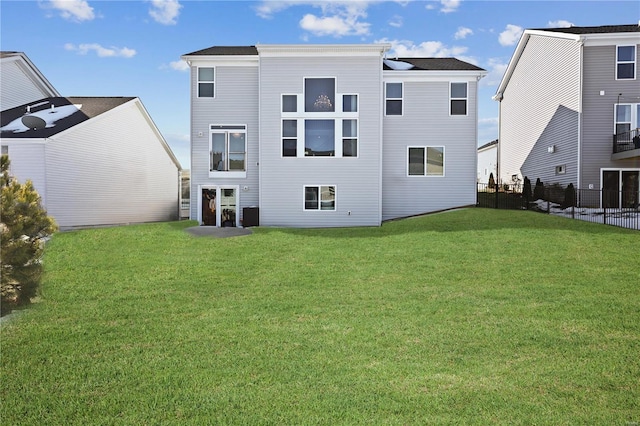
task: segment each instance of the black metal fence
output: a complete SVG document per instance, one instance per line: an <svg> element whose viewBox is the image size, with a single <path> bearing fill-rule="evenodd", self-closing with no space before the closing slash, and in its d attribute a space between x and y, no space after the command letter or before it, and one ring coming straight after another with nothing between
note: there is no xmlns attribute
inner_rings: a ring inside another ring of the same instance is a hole
<svg viewBox="0 0 640 426"><path fill-rule="evenodd" d="M477 203L478 207L502 209L529 210L592 222L640 230L640 212L639 199L637 191L627 192L621 191L572 189L574 187L564 188L559 185L546 186L534 189L531 194L525 192L522 184L504 184L500 185L478 184Z"/></svg>

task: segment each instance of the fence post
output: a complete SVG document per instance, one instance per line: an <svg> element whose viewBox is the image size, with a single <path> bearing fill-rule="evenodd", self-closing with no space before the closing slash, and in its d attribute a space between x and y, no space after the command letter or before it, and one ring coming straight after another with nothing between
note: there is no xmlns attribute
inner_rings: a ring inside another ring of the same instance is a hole
<svg viewBox="0 0 640 426"><path fill-rule="evenodd" d="M606 210L607 212L606 205L606 199L605 202L603 204L603 220L604 224L607 224L607 217ZM606 192L604 193L606 194ZM606 195L604 196L606 197Z"/></svg>
<svg viewBox="0 0 640 426"><path fill-rule="evenodd" d="M495 195L496 193L495 202L495 209L497 209L499 208L498 203L499 187L501 186L497 183L496 182L495 189Z"/></svg>

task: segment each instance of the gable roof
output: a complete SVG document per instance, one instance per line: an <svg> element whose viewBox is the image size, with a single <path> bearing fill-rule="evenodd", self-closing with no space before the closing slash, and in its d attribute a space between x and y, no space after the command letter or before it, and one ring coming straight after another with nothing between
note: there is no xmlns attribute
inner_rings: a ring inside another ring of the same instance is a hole
<svg viewBox="0 0 640 426"><path fill-rule="evenodd" d="M40 87L44 95L48 94L52 96L61 96L55 88L45 77L35 65L31 61L25 53L17 51L0 51L0 61L17 61L18 63L25 73L29 74L34 84Z"/></svg>
<svg viewBox="0 0 640 426"><path fill-rule="evenodd" d="M485 70L472 64L453 58L427 58L411 57L409 58L388 58L393 61L399 61L411 64L412 68L403 68L403 70L408 70L423 71L427 70L432 71L448 71L452 70L485 71ZM258 49L254 44L250 46L214 46L196 51L183 55L183 57L194 56L256 56L259 54ZM383 70L395 70L384 63ZM270 45L265 45L262 47L267 47ZM367 45L357 45L361 47ZM307 45L311 47L315 45ZM338 44L337 46L343 46Z"/></svg>
<svg viewBox="0 0 640 426"><path fill-rule="evenodd" d="M119 106L134 99L134 97L51 97L3 111L0 117L0 138L48 138L81 123Z"/></svg>
<svg viewBox="0 0 640 426"><path fill-rule="evenodd" d="M638 37L635 33L640 33L640 24L623 24L621 25L613 25L582 27L551 28L537 29L528 29L524 31L518 43L500 83L493 98L495 100L500 101L518 62L531 36L541 36L554 37L572 40L579 43L586 44L591 42L603 44L604 43L614 45L623 42L637 43Z"/></svg>
<svg viewBox="0 0 640 426"><path fill-rule="evenodd" d="M477 148L478 151L486 149L490 147L495 146L498 144L498 139L496 139L483 145Z"/></svg>

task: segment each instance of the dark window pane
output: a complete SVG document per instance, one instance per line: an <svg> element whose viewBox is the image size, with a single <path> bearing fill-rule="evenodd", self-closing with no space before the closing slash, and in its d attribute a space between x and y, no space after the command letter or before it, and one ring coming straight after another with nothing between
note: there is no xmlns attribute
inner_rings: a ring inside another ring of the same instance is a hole
<svg viewBox="0 0 640 426"><path fill-rule="evenodd" d="M214 68L198 68L198 80L201 81L206 81L211 82L215 81L215 73Z"/></svg>
<svg viewBox="0 0 640 426"><path fill-rule="evenodd" d="M427 166L426 175L435 175L439 176L443 175L444 169L444 147L427 147Z"/></svg>
<svg viewBox="0 0 640 426"><path fill-rule="evenodd" d="M425 173L424 163L425 163L425 148L409 148L409 175L424 175Z"/></svg>
<svg viewBox="0 0 640 426"><path fill-rule="evenodd" d="M297 140L293 139L284 139L283 142L283 151L282 155L285 157L296 157L297 155Z"/></svg>
<svg viewBox="0 0 640 426"><path fill-rule="evenodd" d="M316 79L310 78L305 80L305 112L335 112L335 79L331 78L324 78Z"/></svg>
<svg viewBox="0 0 640 426"><path fill-rule="evenodd" d="M319 192L319 187L305 187L305 209L310 210L318 210Z"/></svg>
<svg viewBox="0 0 640 426"><path fill-rule="evenodd" d="M283 125L282 136L285 137L297 137L297 120L283 120Z"/></svg>
<svg viewBox="0 0 640 426"><path fill-rule="evenodd" d="M344 95L343 98L343 112L357 112L357 95Z"/></svg>
<svg viewBox="0 0 640 426"><path fill-rule="evenodd" d="M386 115L402 115L402 100L387 100L386 103Z"/></svg>
<svg viewBox="0 0 640 426"><path fill-rule="evenodd" d="M343 120L343 131L342 136L345 137L357 137L357 120Z"/></svg>
<svg viewBox="0 0 640 426"><path fill-rule="evenodd" d="M620 61L635 61L635 46L619 46L618 49L618 56L617 60Z"/></svg>
<svg viewBox="0 0 640 426"><path fill-rule="evenodd" d="M335 187L331 186L322 186L321 189L321 210L335 210Z"/></svg>
<svg viewBox="0 0 640 426"><path fill-rule="evenodd" d="M357 139L344 139L343 142L343 156L346 157L356 157L357 155Z"/></svg>
<svg viewBox="0 0 640 426"><path fill-rule="evenodd" d="M199 83L198 86L198 96L201 97L214 97L214 83Z"/></svg>
<svg viewBox="0 0 640 426"><path fill-rule="evenodd" d="M282 112L297 112L297 96L295 95L283 95L282 100Z"/></svg>
<svg viewBox="0 0 640 426"><path fill-rule="evenodd" d="M451 115L466 115L467 113L467 101L465 100L451 100Z"/></svg>
<svg viewBox="0 0 640 426"><path fill-rule="evenodd" d="M334 120L305 120L305 156L331 156L335 155L335 127Z"/></svg>
<svg viewBox="0 0 640 426"><path fill-rule="evenodd" d="M451 83L451 98L466 98L467 96L467 83Z"/></svg>
<svg viewBox="0 0 640 426"><path fill-rule="evenodd" d="M229 170L234 170L241 171L245 170L245 155L243 154L230 154L229 157Z"/></svg>
<svg viewBox="0 0 640 426"><path fill-rule="evenodd" d="M633 63L625 63L623 64L618 64L617 69L618 70L617 77L619 79L633 79L634 77L634 68L635 68Z"/></svg>

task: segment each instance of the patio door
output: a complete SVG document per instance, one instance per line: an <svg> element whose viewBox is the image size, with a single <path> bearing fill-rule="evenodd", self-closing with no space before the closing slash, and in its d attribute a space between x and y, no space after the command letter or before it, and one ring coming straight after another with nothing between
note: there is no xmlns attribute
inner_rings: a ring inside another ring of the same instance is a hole
<svg viewBox="0 0 640 426"><path fill-rule="evenodd" d="M238 216L237 212L238 198L238 186L207 186L200 189L200 224L204 226L233 227L238 226Z"/></svg>
<svg viewBox="0 0 640 426"><path fill-rule="evenodd" d="M603 190L602 195L602 206L608 208L637 208L640 197L640 170L633 169L629 170L603 170L602 173Z"/></svg>

